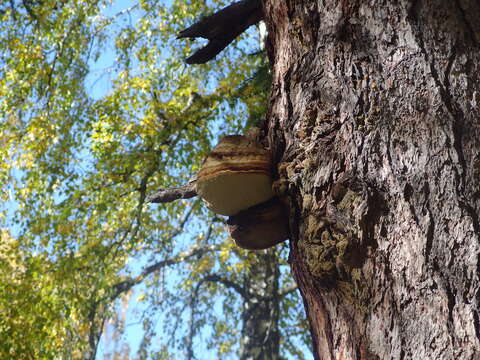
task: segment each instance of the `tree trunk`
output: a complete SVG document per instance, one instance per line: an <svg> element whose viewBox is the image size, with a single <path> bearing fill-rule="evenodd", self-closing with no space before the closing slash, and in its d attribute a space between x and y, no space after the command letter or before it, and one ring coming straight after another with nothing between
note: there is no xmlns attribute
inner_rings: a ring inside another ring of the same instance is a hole
<svg viewBox="0 0 480 360"><path fill-rule="evenodd" d="M240 342L240 360L278 360L280 348L279 317L281 296L279 292L279 280L280 274L278 260L274 249L263 251L259 251L256 255L256 261L253 268L248 272L244 286L247 292L248 297L244 299L242 315L242 334Z"/></svg>
<svg viewBox="0 0 480 360"><path fill-rule="evenodd" d="M333 1L264 0L269 37L267 47L273 68L272 94L264 132L278 162L279 181L285 183L290 204L291 266L303 296L311 327L316 359L480 359L480 258L480 110L480 2L476 0L373 1L355 0Z"/></svg>

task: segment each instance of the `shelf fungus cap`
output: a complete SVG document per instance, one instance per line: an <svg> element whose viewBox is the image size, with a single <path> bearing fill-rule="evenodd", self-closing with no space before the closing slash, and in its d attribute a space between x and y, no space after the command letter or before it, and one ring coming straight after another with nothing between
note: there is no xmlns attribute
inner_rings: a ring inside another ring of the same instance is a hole
<svg viewBox="0 0 480 360"><path fill-rule="evenodd" d="M239 247L251 250L260 250L269 248L288 239L288 211L286 206L276 197L268 201L255 206L230 217L227 222L229 233Z"/></svg>
<svg viewBox="0 0 480 360"><path fill-rule="evenodd" d="M245 136L237 135L230 135L223 138L219 143L208 155L197 176L196 190L198 195L204 200L208 208L214 212L223 215L233 215L255 205L266 201L273 197L271 170L271 153L255 141Z"/></svg>

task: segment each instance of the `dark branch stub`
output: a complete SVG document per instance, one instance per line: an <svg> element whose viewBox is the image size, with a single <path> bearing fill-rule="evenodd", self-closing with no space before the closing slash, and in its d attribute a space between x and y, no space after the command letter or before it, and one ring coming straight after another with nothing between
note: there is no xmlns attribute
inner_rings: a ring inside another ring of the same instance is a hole
<svg viewBox="0 0 480 360"><path fill-rule="evenodd" d="M180 187L161 189L155 193L150 195L146 198L146 203L162 203L171 202L180 199L188 199L197 196L197 193L195 187L195 182L190 182L185 185Z"/></svg>
<svg viewBox="0 0 480 360"><path fill-rule="evenodd" d="M180 32L178 38L195 38L200 37L210 40L208 44L196 52L185 61L189 64L200 64L205 63L212 59L230 44L234 39L245 31L249 27L257 23L263 19L263 10L261 0L245 0L236 2L215 13L202 19L188 28Z"/></svg>

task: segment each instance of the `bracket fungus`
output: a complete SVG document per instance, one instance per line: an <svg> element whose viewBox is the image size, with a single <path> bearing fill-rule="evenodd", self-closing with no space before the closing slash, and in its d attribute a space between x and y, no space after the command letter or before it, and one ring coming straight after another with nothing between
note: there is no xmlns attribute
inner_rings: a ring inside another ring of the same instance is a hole
<svg viewBox="0 0 480 360"><path fill-rule="evenodd" d="M208 208L214 212L223 215L233 215L250 207L271 199L274 195L272 191L271 160L270 152L255 141L246 136L238 135L230 135L223 138L219 143L208 155L197 176L196 190L198 195L204 200Z"/></svg>
<svg viewBox="0 0 480 360"><path fill-rule="evenodd" d="M230 217L227 222L229 231L231 236L239 247L251 250L258 250L268 248L284 241L288 238L288 214L285 206L277 197L250 208Z"/></svg>
<svg viewBox="0 0 480 360"><path fill-rule="evenodd" d="M196 185L196 192L204 201L209 209L218 214L231 216L227 222L230 234L239 247L254 250L265 249L288 239L288 213L285 206L274 194L272 190L272 160L271 153L260 145L253 136L231 135L224 137L214 149L207 156L197 176Z"/></svg>

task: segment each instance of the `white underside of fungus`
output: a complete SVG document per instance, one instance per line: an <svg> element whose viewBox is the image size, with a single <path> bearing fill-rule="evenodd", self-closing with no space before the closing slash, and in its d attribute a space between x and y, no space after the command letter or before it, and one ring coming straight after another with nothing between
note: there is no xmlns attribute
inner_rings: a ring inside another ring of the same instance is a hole
<svg viewBox="0 0 480 360"><path fill-rule="evenodd" d="M230 216L235 214L250 207L268 200L273 197L272 186L272 181L270 177L263 173L254 173L234 171L225 171L201 182L197 184L197 193L205 202L209 209L218 214Z"/></svg>

